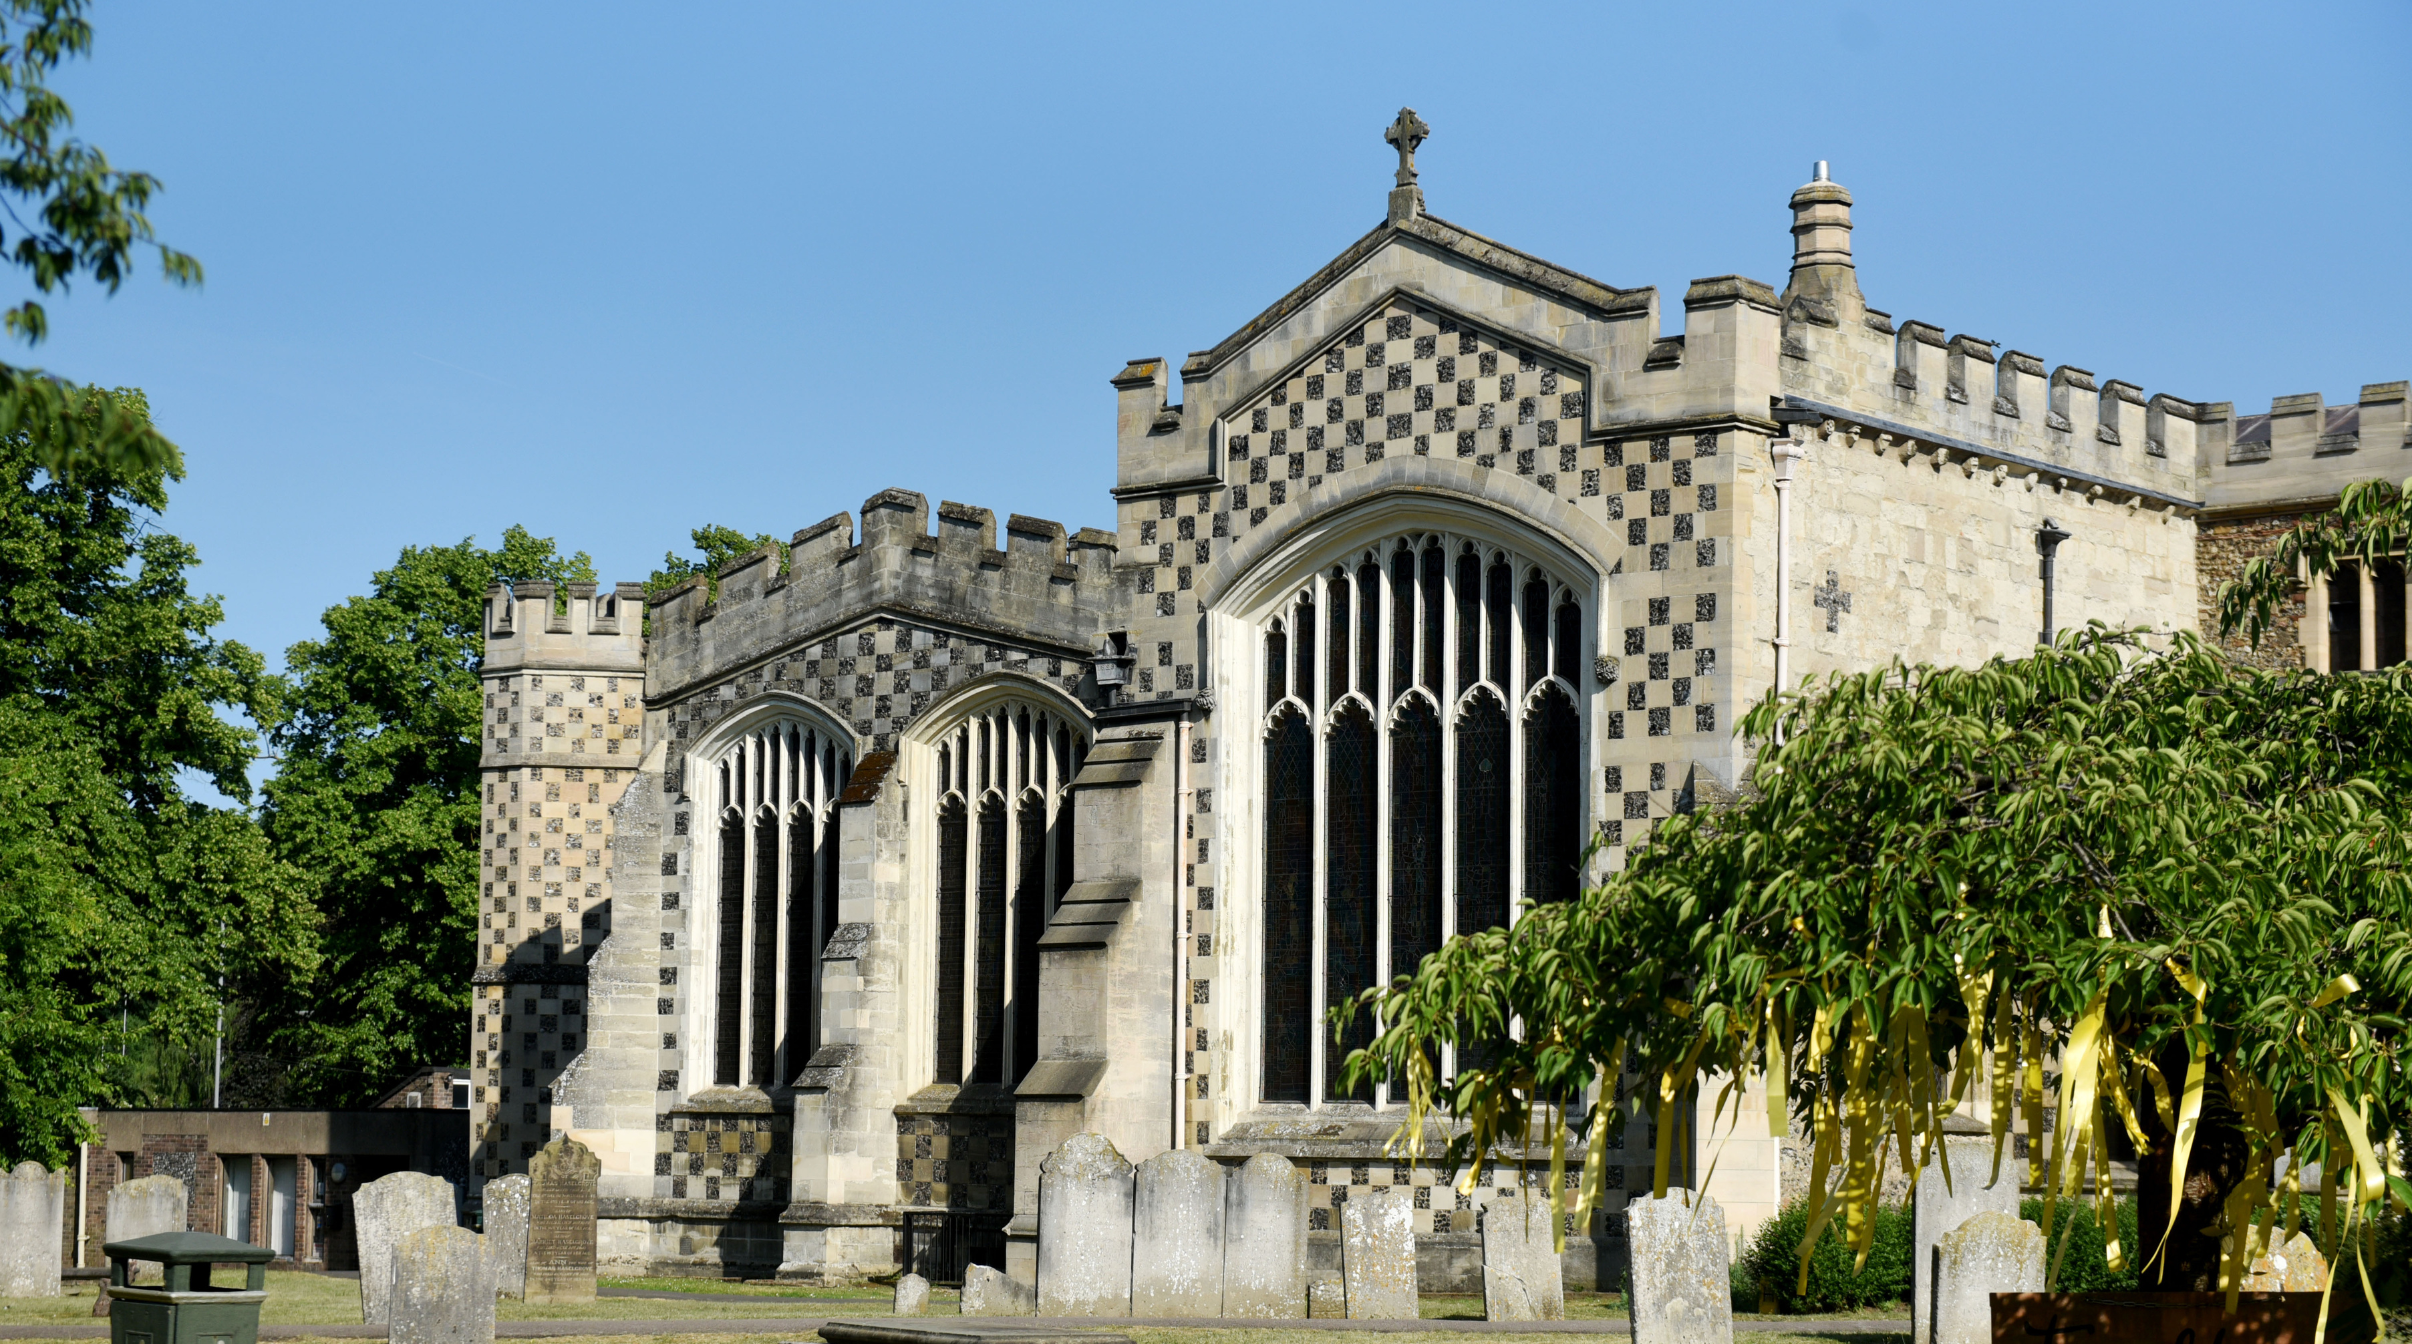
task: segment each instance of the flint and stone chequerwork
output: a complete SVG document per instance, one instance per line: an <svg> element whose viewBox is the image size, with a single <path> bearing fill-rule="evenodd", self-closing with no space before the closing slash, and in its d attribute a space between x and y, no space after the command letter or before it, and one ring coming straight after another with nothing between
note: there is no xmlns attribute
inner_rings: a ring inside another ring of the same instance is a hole
<svg viewBox="0 0 2412 1344"><path fill-rule="evenodd" d="M2267 415L2239 415L1913 320L1895 320L1862 298L1850 249L1851 196L1822 170L1790 198L1794 252L1783 289L1738 274L1693 281L1670 335L1658 289L1621 288L1517 251L1425 212L1403 146L1388 217L1274 305L1180 366L1133 360L1111 379L1117 401L1112 530L1069 531L895 489L649 600L636 585L498 588L488 599L480 922L473 1009L474 1181L519 1169L565 1133L602 1156L601 1253L624 1268L844 1278L895 1267L908 1215L944 1214L1034 1278L1039 1161L1083 1129L1132 1158L1194 1146L1226 1164L1273 1152L1310 1179L1309 1243L1329 1255L1352 1186L1415 1186L1427 1279L1471 1282L1476 1200L1386 1153L1398 1099L1350 1084L1331 1006L1460 932L1565 897L1590 840L1608 869L1672 814L1733 796L1754 748L1735 732L1776 677L2021 654L2054 626L2206 629L2218 584L2292 519L2364 476L2402 476L2404 383L2366 386L2356 407L2285 397ZM2401 565L2315 587L2255 657L2347 669L2404 656ZM1764 1097L1712 1124L1707 1099L1682 1121L1715 1195L1739 1227L1772 1216L1797 1156L1765 1135ZM1622 1257L1613 1215L1569 1240L1570 1285L1613 1282ZM1650 1183L1651 1124L1598 1136L1620 1191ZM1779 460L1790 492L1789 572L1777 571Z"/></svg>

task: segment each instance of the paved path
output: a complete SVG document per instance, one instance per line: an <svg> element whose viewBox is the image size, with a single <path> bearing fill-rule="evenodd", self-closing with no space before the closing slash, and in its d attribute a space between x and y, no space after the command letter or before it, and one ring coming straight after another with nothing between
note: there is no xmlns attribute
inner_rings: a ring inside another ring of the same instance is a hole
<svg viewBox="0 0 2412 1344"><path fill-rule="evenodd" d="M1500 1322L1436 1319L1385 1321L1326 1319L1264 1321L1211 1318L973 1318L982 1321L1051 1329L1112 1331L1129 1327L1211 1329L1298 1329L1349 1332L1628 1335L1628 1322L1616 1319L1555 1322ZM499 1322L499 1338L532 1339L576 1336L712 1334L774 1334L796 1338L816 1332L828 1315L806 1317L648 1320L559 1320ZM1736 1333L1778 1333L1804 1335L1907 1334L1911 1324L1904 1319L1850 1320L1819 1319L1735 1320ZM385 1327L354 1324L263 1325L259 1333L263 1341L320 1338L385 1339ZM107 1339L107 1325L0 1326L0 1339ZM963 1319L949 1312L914 1319L848 1312L848 1319L912 1320L949 1323Z"/></svg>

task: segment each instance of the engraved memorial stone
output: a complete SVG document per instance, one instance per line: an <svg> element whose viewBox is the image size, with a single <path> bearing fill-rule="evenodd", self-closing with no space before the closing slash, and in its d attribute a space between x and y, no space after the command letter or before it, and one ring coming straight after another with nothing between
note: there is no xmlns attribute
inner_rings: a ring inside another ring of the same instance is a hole
<svg viewBox="0 0 2412 1344"><path fill-rule="evenodd" d="M1382 1187L1353 1191L1342 1210L1343 1283L1347 1318L1382 1320L1419 1318L1411 1190L1405 1187Z"/></svg>
<svg viewBox="0 0 2412 1344"><path fill-rule="evenodd" d="M1221 1165L1191 1149L1168 1150L1140 1164L1136 1170L1130 1315L1149 1318L1210 1317L1223 1314L1225 1179Z"/></svg>
<svg viewBox="0 0 2412 1344"><path fill-rule="evenodd" d="M391 1283L387 1309L391 1344L491 1344L496 1334L496 1271L484 1237L456 1225L423 1226L398 1238L391 1255Z"/></svg>
<svg viewBox="0 0 2412 1344"><path fill-rule="evenodd" d="M1039 1186L1040 1224L1038 1277L1039 1315L1049 1317L1130 1315L1134 1187L1133 1168L1103 1135L1083 1132L1072 1136L1042 1163Z"/></svg>
<svg viewBox="0 0 2412 1344"><path fill-rule="evenodd" d="M530 1198L528 1175L516 1173L490 1180L483 1189L483 1220L488 1252L495 1262L496 1289L500 1295L516 1299L525 1297Z"/></svg>
<svg viewBox="0 0 2412 1344"><path fill-rule="evenodd" d="M0 1297L53 1297L61 1294L62 1231L65 1213L65 1172L51 1172L39 1164L28 1160L0 1179Z"/></svg>
<svg viewBox="0 0 2412 1344"><path fill-rule="evenodd" d="M1305 1253L1307 1181L1291 1161L1271 1153L1259 1153L1240 1166L1228 1181L1224 1222L1223 1316L1260 1319L1300 1319L1308 1313Z"/></svg>
<svg viewBox="0 0 2412 1344"><path fill-rule="evenodd" d="M1628 1307L1634 1344L1730 1344L1733 1332L1727 1236L1721 1207L1709 1196L1676 1189L1663 1199L1642 1197L1631 1200L1626 1208L1629 1273Z"/></svg>
<svg viewBox="0 0 2412 1344"><path fill-rule="evenodd" d="M1563 1275L1550 1224L1551 1212L1547 1201L1521 1189L1509 1197L1490 1200L1481 1213L1483 1295L1486 1320L1565 1320Z"/></svg>
<svg viewBox="0 0 2412 1344"><path fill-rule="evenodd" d="M595 1300L599 1158L582 1144L565 1136L546 1145L529 1162L529 1207L524 1296L529 1303L581 1303Z"/></svg>
<svg viewBox="0 0 2412 1344"><path fill-rule="evenodd" d="M2017 1217L2019 1210L2017 1160L2005 1152L2004 1169L1998 1182L1987 1185L1992 1176L1992 1145L1988 1139L1946 1139L1952 1161L1951 1188L1946 1191L1939 1153L1929 1159L1917 1183L1914 1205L1912 1271L1912 1341L1923 1344L1929 1339L1928 1319L1932 1298L1933 1249L1941 1238L1979 1211L1998 1211Z"/></svg>
<svg viewBox="0 0 2412 1344"><path fill-rule="evenodd" d="M107 1194L105 1236L114 1242L187 1229L189 1192L185 1182L171 1175L153 1175L118 1185ZM161 1271L155 1262L135 1261L128 1266L137 1279L157 1282Z"/></svg>
<svg viewBox="0 0 2412 1344"><path fill-rule="evenodd" d="M353 1194L353 1217L360 1270L360 1289L364 1324L387 1324L395 1253L403 1238L422 1229L454 1226L457 1221L453 1185L441 1177L426 1173L396 1172L363 1185Z"/></svg>
<svg viewBox="0 0 2412 1344"><path fill-rule="evenodd" d="M2040 1228L2009 1213L1987 1209L1973 1215L1939 1239L1933 1252L1932 1299L1929 1310L1933 1344L1991 1344L1994 1336L1993 1293L2039 1293L2044 1289L2046 1240Z"/></svg>
<svg viewBox="0 0 2412 1344"><path fill-rule="evenodd" d="M928 1281L918 1274L908 1273L899 1277L894 1290L892 1314L900 1316L916 1316L926 1314L929 1305L930 1287Z"/></svg>
<svg viewBox="0 0 2412 1344"><path fill-rule="evenodd" d="M965 1276L960 1297L960 1313L967 1316L1031 1316L1036 1312L1037 1298L1035 1290L997 1269L983 1265L973 1264L965 1267Z"/></svg>

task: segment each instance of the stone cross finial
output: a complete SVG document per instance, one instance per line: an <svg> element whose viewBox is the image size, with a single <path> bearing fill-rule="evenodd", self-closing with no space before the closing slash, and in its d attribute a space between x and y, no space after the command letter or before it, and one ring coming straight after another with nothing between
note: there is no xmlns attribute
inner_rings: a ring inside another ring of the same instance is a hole
<svg viewBox="0 0 2412 1344"><path fill-rule="evenodd" d="M1403 107L1394 121L1385 131L1384 139L1396 148L1399 156L1396 184L1402 188L1414 186L1418 176L1413 157L1416 150L1431 133L1431 128L1410 108Z"/></svg>
<svg viewBox="0 0 2412 1344"><path fill-rule="evenodd" d="M1851 610L1851 594L1840 587L1837 571L1829 569L1823 587L1814 589L1813 605L1826 613L1826 630L1830 633L1838 632L1840 615Z"/></svg>

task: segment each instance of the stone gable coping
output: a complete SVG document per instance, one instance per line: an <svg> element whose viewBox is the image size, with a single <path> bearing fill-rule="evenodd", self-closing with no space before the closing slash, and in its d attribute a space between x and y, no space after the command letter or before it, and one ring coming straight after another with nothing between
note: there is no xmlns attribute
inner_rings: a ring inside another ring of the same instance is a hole
<svg viewBox="0 0 2412 1344"><path fill-rule="evenodd" d="M1683 304L1687 311L1739 302L1760 308L1770 313L1780 313L1781 306L1776 290L1766 283L1735 274L1694 279L1683 297Z"/></svg>
<svg viewBox="0 0 2412 1344"><path fill-rule="evenodd" d="M1906 320L1901 324L1900 333L1919 343L1940 348L1948 346L1944 330L1936 326L1916 320ZM1989 350L1986 357L1991 358Z"/></svg>
<svg viewBox="0 0 2412 1344"><path fill-rule="evenodd" d="M2046 376L2047 371L2038 358L2020 351L2004 351L1999 358L2001 367L2040 378Z"/></svg>
<svg viewBox="0 0 2412 1344"><path fill-rule="evenodd" d="M1996 357L1993 347L1999 343L1985 340L1964 333L1950 338L1946 348L1951 353L1980 360L1986 363L1995 363Z"/></svg>
<svg viewBox="0 0 2412 1344"><path fill-rule="evenodd" d="M2056 388L2065 386L2087 391L2098 391L2092 372L2064 364L2055 368L2051 374L2051 385Z"/></svg>

